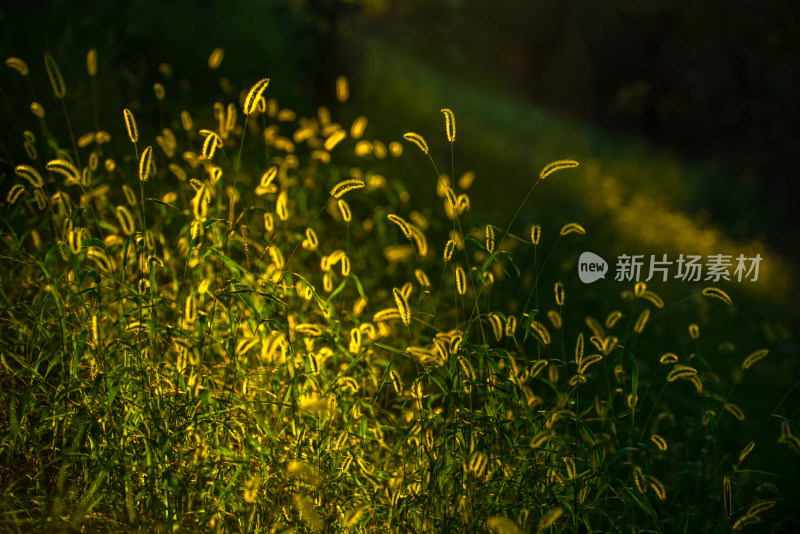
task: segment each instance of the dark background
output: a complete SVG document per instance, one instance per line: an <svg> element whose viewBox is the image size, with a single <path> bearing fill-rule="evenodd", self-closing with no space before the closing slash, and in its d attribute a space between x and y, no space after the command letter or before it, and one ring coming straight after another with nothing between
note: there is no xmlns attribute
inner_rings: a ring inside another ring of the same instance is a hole
<svg viewBox="0 0 800 534"><path fill-rule="evenodd" d="M756 4L742 1L721 2L621 1L597 2L544 0L529 2L502 0L491 2L424 1L396 3L374 20L387 39L441 65L479 77L492 77L549 112L573 118L578 122L599 124L611 134L631 135L673 152L681 158L703 162L717 171L717 178L701 189L691 208L707 208L718 222L732 221L748 212L759 214L758 220L750 220L751 231L765 232L783 253L797 258L798 242L794 202L799 191L795 161L800 139L797 126L800 46L800 3L778 0Z"/></svg>

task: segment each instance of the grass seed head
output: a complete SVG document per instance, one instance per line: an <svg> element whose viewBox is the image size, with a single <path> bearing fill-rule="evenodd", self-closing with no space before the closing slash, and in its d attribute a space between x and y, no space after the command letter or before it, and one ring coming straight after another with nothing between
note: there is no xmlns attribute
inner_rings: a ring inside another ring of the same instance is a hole
<svg viewBox="0 0 800 534"><path fill-rule="evenodd" d="M54 59L49 53L45 53L44 57L45 67L53 89L55 96L60 99L64 98L66 94L66 90L63 78L60 70Z"/></svg>
<svg viewBox="0 0 800 534"><path fill-rule="evenodd" d="M564 225L560 231L560 235L563 236L567 235L571 233L576 233L580 235L585 235L586 233L585 229L581 225L575 222Z"/></svg>
<svg viewBox="0 0 800 534"><path fill-rule="evenodd" d="M214 70L218 69L220 66L224 57L224 50L221 48L215 48L211 53L207 62L209 69Z"/></svg>
<svg viewBox="0 0 800 534"><path fill-rule="evenodd" d="M460 267L456 267L455 276L456 286L457 290L460 295L464 295L466 292L466 276L465 272L463 268L459 266Z"/></svg>
<svg viewBox="0 0 800 534"><path fill-rule="evenodd" d="M428 146L426 142L422 136L416 133L412 132L408 132L404 134L404 139L405 139L417 145L420 150L425 154L429 154L429 150Z"/></svg>
<svg viewBox="0 0 800 534"><path fill-rule="evenodd" d="M137 125L133 114L131 110L126 107L123 111L123 116L127 132L130 140L134 144L138 142L139 135Z"/></svg>
<svg viewBox="0 0 800 534"><path fill-rule="evenodd" d="M539 178L543 180L552 173L562 169L570 168L578 166L579 164L577 161L564 159L566 160L560 160L554 161L548 164L540 171Z"/></svg>
<svg viewBox="0 0 800 534"><path fill-rule="evenodd" d="M32 167L27 165L22 164L15 167L15 174L23 178L29 182L34 188L42 188L44 184L42 177L36 169Z"/></svg>
<svg viewBox="0 0 800 534"><path fill-rule="evenodd" d="M401 317L402 321L406 326L410 326L410 318L411 314L409 305L406 297L400 289L394 288L393 290L393 294L396 305Z"/></svg>
<svg viewBox="0 0 800 534"><path fill-rule="evenodd" d="M256 110L258 103L269 84L270 80L269 78L263 78L257 82L252 86L245 99L243 107L243 112L248 117L253 114Z"/></svg>
<svg viewBox="0 0 800 534"><path fill-rule="evenodd" d="M10 189L6 198L9 205L13 205L17 201L19 197L25 190L25 186L21 184L14 184Z"/></svg>
<svg viewBox="0 0 800 534"><path fill-rule="evenodd" d="M29 68L27 64L21 59L16 57L10 57L6 59L5 64L9 67L17 71L20 75L24 76L28 76L29 72Z"/></svg>
<svg viewBox="0 0 800 534"><path fill-rule="evenodd" d="M714 287L707 287L702 290L702 295L710 298L714 298L720 300L724 302L728 305L732 305L732 301L730 297L726 292L721 289Z"/></svg>
<svg viewBox="0 0 800 534"><path fill-rule="evenodd" d="M769 352L768 349L760 349L748 355L742 363L741 368L745 370L748 369L757 362L767 356Z"/></svg>
<svg viewBox="0 0 800 534"><path fill-rule="evenodd" d="M754 448L755 446L755 441L751 441L743 448L738 457L738 463L741 464Z"/></svg>
<svg viewBox="0 0 800 534"><path fill-rule="evenodd" d="M152 156L152 146L147 146L142 152L140 157L139 168L139 179L143 182L147 182L151 173L153 163Z"/></svg>
<svg viewBox="0 0 800 534"><path fill-rule="evenodd" d="M666 451L668 447L666 440L661 436L657 434L651 435L651 440L656 446L660 451Z"/></svg>
<svg viewBox="0 0 800 534"><path fill-rule="evenodd" d="M456 127L454 115L452 111L447 108L439 110L444 114L445 118L445 122L447 139L451 143L455 141L456 133Z"/></svg>
<svg viewBox="0 0 800 534"><path fill-rule="evenodd" d="M556 304L559 306L563 306L564 302L564 288L563 283L559 281L555 283L555 288L554 286Z"/></svg>
<svg viewBox="0 0 800 534"><path fill-rule="evenodd" d="M348 192L365 187L365 182L360 179L350 179L337 183L330 191L330 195L338 199Z"/></svg>
<svg viewBox="0 0 800 534"><path fill-rule="evenodd" d="M88 51L87 56L87 72L90 77L95 77L97 74L97 62L98 58L96 49L93 48Z"/></svg>
<svg viewBox="0 0 800 534"><path fill-rule="evenodd" d="M349 88L348 81L346 76L338 76L336 82L336 94L338 102L343 103L347 101L349 97Z"/></svg>

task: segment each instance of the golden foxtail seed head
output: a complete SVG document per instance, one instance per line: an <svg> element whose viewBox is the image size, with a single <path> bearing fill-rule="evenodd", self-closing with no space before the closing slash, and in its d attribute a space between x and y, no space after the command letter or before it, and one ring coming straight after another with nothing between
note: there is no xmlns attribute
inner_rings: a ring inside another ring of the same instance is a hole
<svg viewBox="0 0 800 534"><path fill-rule="evenodd" d="M648 487L644 483L644 475L642 470L640 466L635 466L633 472L634 480L636 487L640 493L646 493Z"/></svg>
<svg viewBox="0 0 800 534"><path fill-rule="evenodd" d="M154 93L156 97L159 101L163 100L165 97L165 89L163 85L163 84L157 82L153 85Z"/></svg>
<svg viewBox="0 0 800 534"><path fill-rule="evenodd" d="M398 374L393 370L389 370L389 376L390 380L397 394L402 394L403 388L402 382Z"/></svg>
<svg viewBox="0 0 800 534"><path fill-rule="evenodd" d="M213 70L216 70L220 66L224 56L224 50L221 48L215 48L212 52L208 60L208 67Z"/></svg>
<svg viewBox="0 0 800 534"><path fill-rule="evenodd" d="M531 229L531 240L533 245L538 245L540 241L541 235L541 230L542 230L540 225L533 225Z"/></svg>
<svg viewBox="0 0 800 534"><path fill-rule="evenodd" d="M269 77L260 80L252 86L245 99L243 111L246 116L250 116L255 111L259 101L261 98L263 93L268 86L270 81Z"/></svg>
<svg viewBox="0 0 800 534"><path fill-rule="evenodd" d="M184 110L181 113L181 123L184 130L188 132L192 130L193 126L193 121L191 115L188 111Z"/></svg>
<svg viewBox="0 0 800 534"><path fill-rule="evenodd" d="M61 72L52 56L47 52L44 57L46 70L52 86L54 93L57 98L62 99L65 97L66 90Z"/></svg>
<svg viewBox="0 0 800 534"><path fill-rule="evenodd" d="M122 189L125 196L127 202L129 206L135 206L137 201L136 196L132 188L126 184L122 184Z"/></svg>
<svg viewBox="0 0 800 534"><path fill-rule="evenodd" d="M651 487L659 500L664 501L666 500L666 491L664 485L657 478L650 476L648 481Z"/></svg>
<svg viewBox="0 0 800 534"><path fill-rule="evenodd" d="M93 48L88 51L87 56L87 71L90 77L95 77L97 73L97 50Z"/></svg>
<svg viewBox="0 0 800 534"><path fill-rule="evenodd" d="M456 133L456 127L454 115L452 111L447 108L439 110L444 114L445 118L446 133L448 141L452 143L455 141Z"/></svg>
<svg viewBox="0 0 800 534"><path fill-rule="evenodd" d="M72 253L76 255L80 254L82 246L82 232L78 230L73 230L68 233L67 239L69 248Z"/></svg>
<svg viewBox="0 0 800 534"><path fill-rule="evenodd" d="M137 143L139 135L138 130L134 116L131 110L126 107L123 111L123 115L128 135L132 143Z"/></svg>
<svg viewBox="0 0 800 534"><path fill-rule="evenodd" d="M555 290L555 298L557 306L563 306L564 302L564 288L563 283L559 281L560 282L556 282L554 290Z"/></svg>
<svg viewBox="0 0 800 534"><path fill-rule="evenodd" d="M46 169L52 172L55 172L64 176L66 180L67 185L75 185L80 182L80 173L76 167L72 163L67 160L61 159L54 159L46 164Z"/></svg>
<svg viewBox="0 0 800 534"><path fill-rule="evenodd" d="M146 182L150 176L152 161L152 146L147 146L143 151L140 158L139 167L139 177L142 182Z"/></svg>
<svg viewBox="0 0 800 534"><path fill-rule="evenodd" d="M400 228L404 235L407 239L411 239L412 234L411 227L403 218L398 216L394 214L387 215L387 219L395 224Z"/></svg>
<svg viewBox="0 0 800 534"><path fill-rule="evenodd" d="M611 312L607 318L605 324L609 328L613 328L617 321L624 315L618 310L614 310L616 311Z"/></svg>
<svg viewBox="0 0 800 534"><path fill-rule="evenodd" d="M488 318L494 334L496 340L499 341L502 339L503 333L503 326L502 319L496 313L491 313Z"/></svg>
<svg viewBox="0 0 800 534"><path fill-rule="evenodd" d="M755 443L754 441L750 441L743 449L740 453L738 460L739 463L743 462L744 460L749 454L753 449L755 447Z"/></svg>
<svg viewBox="0 0 800 534"><path fill-rule="evenodd" d="M661 436L657 434L651 435L651 440L656 446L660 451L666 451L668 447L666 440Z"/></svg>
<svg viewBox="0 0 800 534"><path fill-rule="evenodd" d="M728 517L730 517L732 512L732 506L731 483L730 478L726 475L723 480L723 497L725 512Z"/></svg>
<svg viewBox="0 0 800 534"><path fill-rule="evenodd" d="M323 146L329 152L346 137L347 133L343 130L338 130L331 134L326 140Z"/></svg>
<svg viewBox="0 0 800 534"><path fill-rule="evenodd" d="M641 297L644 292L646 289L646 283L640 281L635 284L634 289L634 295L637 297Z"/></svg>
<svg viewBox="0 0 800 534"><path fill-rule="evenodd" d="M410 324L410 308L406 297L400 289L394 288L393 290L393 294L396 305L401 317L402 322L407 326L411 325Z"/></svg>
<svg viewBox="0 0 800 534"><path fill-rule="evenodd" d="M281 221L285 221L289 219L288 202L288 194L286 190L285 190L280 193L276 202L276 213Z"/></svg>
<svg viewBox="0 0 800 534"><path fill-rule="evenodd" d="M348 179L350 180L345 180L335 185L330 191L330 195L338 199L348 192L354 190L359 189L365 187L364 181L359 179Z"/></svg>
<svg viewBox="0 0 800 534"><path fill-rule="evenodd" d="M214 131L201 130L201 134L207 133L207 135L202 146L201 153L204 157L208 159L212 159L215 153L216 149L222 146L222 140Z"/></svg>
<svg viewBox="0 0 800 534"><path fill-rule="evenodd" d="M316 233L311 226L306 228L305 234L306 236L302 243L303 248L309 250L315 250L318 245L318 238Z"/></svg>
<svg viewBox="0 0 800 534"><path fill-rule="evenodd" d="M460 295L464 295L466 292L466 277L465 272L463 268L459 266L456 269L455 276L456 282L456 286L457 290Z"/></svg>
<svg viewBox="0 0 800 534"><path fill-rule="evenodd" d="M677 363L678 359L677 355L673 353L666 353L660 357L659 362L664 365L670 365L676 363Z"/></svg>
<svg viewBox="0 0 800 534"><path fill-rule="evenodd" d="M582 360L582 362L579 367L579 374L583 375L589 367L593 364L598 362L604 357L600 354L592 354Z"/></svg>
<svg viewBox="0 0 800 534"><path fill-rule="evenodd" d="M495 246L495 234L494 229L491 225L487 225L485 229L485 242L487 250L490 254L494 252Z"/></svg>
<svg viewBox="0 0 800 534"><path fill-rule="evenodd" d="M32 167L27 165L22 164L15 167L15 174L25 179L35 188L42 188L44 185L42 177L36 169Z"/></svg>
<svg viewBox="0 0 800 534"><path fill-rule="evenodd" d="M44 211L48 205L48 201L46 196L41 188L37 188L33 190L34 198L37 204L37 206L40 211Z"/></svg>
<svg viewBox="0 0 800 534"><path fill-rule="evenodd" d="M561 316L558 311L554 310L550 310L547 312L547 316L554 328L559 329L562 327L563 322Z"/></svg>
<svg viewBox="0 0 800 534"><path fill-rule="evenodd" d="M584 337L582 332L580 332L577 339L575 352L576 362L579 366L582 364L584 351Z"/></svg>
<svg viewBox="0 0 800 534"><path fill-rule="evenodd" d="M652 303L658 308L660 309L664 307L664 303L663 299L655 293L651 291L647 290L643 291L640 297L650 301Z"/></svg>
<svg viewBox="0 0 800 534"><path fill-rule="evenodd" d="M714 287L707 287L702 290L702 294L707 297L714 298L721 300L728 305L732 305L732 301L730 297L726 292L721 289Z"/></svg>
<svg viewBox="0 0 800 534"><path fill-rule="evenodd" d="M724 409L730 413L740 421L742 421L745 419L745 415L743 411L737 406L733 404L729 403L725 403L723 406Z"/></svg>
<svg viewBox="0 0 800 534"><path fill-rule="evenodd" d="M538 336L544 345L549 345L551 338L549 332L543 324L537 321L531 320L530 327L537 336Z"/></svg>
<svg viewBox="0 0 800 534"><path fill-rule="evenodd" d="M337 203L343 220L348 223L351 221L352 217L351 211L347 202L343 199L338 199Z"/></svg>
<svg viewBox="0 0 800 534"><path fill-rule="evenodd" d="M572 160L560 160L549 163L545 166L540 172L539 176L542 180L554 172L562 169L574 167L578 166L580 164L576 161Z"/></svg>
<svg viewBox="0 0 800 534"><path fill-rule="evenodd" d="M675 365L673 369L667 376L667 381L672 382L680 378L688 378L697 374L697 370L689 366L683 365Z"/></svg>
<svg viewBox="0 0 800 534"><path fill-rule="evenodd" d="M700 334L698 325L694 323L693 323L689 325L688 330L691 338L694 339L698 339Z"/></svg>
<svg viewBox="0 0 800 534"><path fill-rule="evenodd" d="M341 103L347 102L349 95L349 90L348 81L345 76L339 76L336 81L336 92L337 100Z"/></svg>
<svg viewBox="0 0 800 534"><path fill-rule="evenodd" d="M116 216L120 224L122 230L125 234L129 236L133 234L135 230L135 225L134 220L131 214L126 207L120 205L116 207Z"/></svg>
<svg viewBox="0 0 800 534"><path fill-rule="evenodd" d="M412 132L404 133L404 138L409 141L417 145L423 153L428 154L429 150L428 146L426 142L422 136L416 133Z"/></svg>
<svg viewBox="0 0 800 534"><path fill-rule="evenodd" d="M425 272L421 269L417 268L415 271L415 276L419 284L423 289L431 286L430 280Z"/></svg>
<svg viewBox="0 0 800 534"><path fill-rule="evenodd" d="M446 242L443 254L443 258L445 262L452 260L453 255L456 245L455 241L451 239Z"/></svg>
<svg viewBox="0 0 800 534"><path fill-rule="evenodd" d="M22 59L14 57L10 57L4 62L7 66L16 70L23 76L27 76L29 73L29 69L26 63Z"/></svg>
<svg viewBox="0 0 800 534"><path fill-rule="evenodd" d="M31 111L37 118L42 119L45 117L45 111L42 105L37 102L32 102L30 106Z"/></svg>
<svg viewBox="0 0 800 534"><path fill-rule="evenodd" d="M759 514L763 512L772 508L776 504L776 500L768 500L764 501L761 501L754 504L749 507L745 515L749 517L755 517Z"/></svg>
<svg viewBox="0 0 800 534"><path fill-rule="evenodd" d="M7 196L7 201L9 205L13 205L17 200L21 194L25 190L25 186L21 184L16 184L11 187Z"/></svg>
<svg viewBox="0 0 800 534"><path fill-rule="evenodd" d="M649 319L650 313L650 308L645 308L640 314L634 326L634 330L638 333L642 333L643 330L646 324Z"/></svg>
<svg viewBox="0 0 800 534"><path fill-rule="evenodd" d="M570 233L577 233L581 235L585 235L586 231L580 224L576 223L567 223L561 230L559 235L564 236Z"/></svg>
<svg viewBox="0 0 800 534"><path fill-rule="evenodd" d="M363 135L367 125L368 119L363 116L359 116L352 124L350 130L350 134L351 138L356 139L360 139Z"/></svg>
<svg viewBox="0 0 800 534"><path fill-rule="evenodd" d="M742 369L748 369L754 364L758 361L767 356L768 352L768 349L761 349L752 353L747 357L745 359L741 365Z"/></svg>
<svg viewBox="0 0 800 534"><path fill-rule="evenodd" d="M78 147L84 148L92 143L95 139L95 132L90 132L83 135L78 139L77 144Z"/></svg>
<svg viewBox="0 0 800 534"><path fill-rule="evenodd" d="M36 160L38 158L38 154L35 147L34 143L30 141L25 141L23 145L29 158L32 160Z"/></svg>

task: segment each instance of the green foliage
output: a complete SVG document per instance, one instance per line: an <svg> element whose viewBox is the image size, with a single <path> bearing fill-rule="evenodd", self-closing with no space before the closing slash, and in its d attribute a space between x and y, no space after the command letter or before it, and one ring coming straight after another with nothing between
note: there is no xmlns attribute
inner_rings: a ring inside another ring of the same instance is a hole
<svg viewBox="0 0 800 534"><path fill-rule="evenodd" d="M30 147L3 170L27 188L3 204L0 443L0 524L10 529L55 529L252 532L433 531L718 531L760 520L787 529L794 523L797 484L759 466L773 454L794 461L800 442L779 401L764 428L746 424L755 414L736 397L745 353L724 361L686 329L703 309L711 312L703 326L724 323L726 305L696 292L665 306L642 284L597 303L567 280L556 305L552 290L561 275L553 266L586 237L545 226L537 246L525 238L531 226L516 220L532 193L582 170L563 168L543 180L534 176L520 210L508 221L477 221L467 179L455 178L453 143L440 176L441 152L421 153L417 146L350 127L353 117L332 115L325 107L304 118L265 93L251 114L242 116L249 87L228 85L220 101L185 111L158 94L141 94L143 109L157 109L129 140L123 115L97 116L95 129L66 138L51 132L72 130L70 78L66 77L63 115L25 116L20 133ZM429 187L406 188L399 161L418 169L430 163ZM42 175L43 184L31 183L22 161ZM771 360L750 361L747 380ZM667 350L677 353L677 363L658 363ZM37 86L45 109L56 98ZM454 242L452 259L441 256L448 238ZM647 308L650 320L636 321Z"/></svg>

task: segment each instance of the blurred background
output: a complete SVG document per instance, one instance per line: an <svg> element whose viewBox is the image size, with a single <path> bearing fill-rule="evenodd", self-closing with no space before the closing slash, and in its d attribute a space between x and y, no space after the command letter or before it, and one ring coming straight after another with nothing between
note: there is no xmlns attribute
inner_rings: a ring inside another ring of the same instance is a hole
<svg viewBox="0 0 800 534"><path fill-rule="evenodd" d="M85 54L93 46L99 50L102 99L113 117L124 105L157 120L151 85L158 80L166 84L169 98L179 106L209 101L230 86L245 88L264 75L271 77L270 93L299 114L313 113L318 105L328 105L342 122L367 114L372 136L392 141L411 129L426 137L446 173L450 147L444 139L440 107L452 108L458 125L453 174L475 171L477 178L470 194L481 200L479 218L503 226L545 162L570 157L583 163L579 172L556 177L539 190L522 219L559 227L568 221L581 221L592 237L587 247L609 258L620 253L765 254L760 282L736 286L772 303L787 302L800 243L794 204L799 192L796 166L800 38L800 2L775 0L757 5L740 0L676 3L668 0L587 2L580 0L493 1L443 0L312 0L76 1L40 0L25 3L7 2L0 9L0 55L21 57L32 66L31 77L43 93L48 82L40 61L45 50L55 55L67 81L71 114L87 113ZM7 68L0 79L7 103L0 112L3 125L19 121L9 110L29 103L14 100L23 82ZM434 179L423 159L408 166L403 184L412 192L430 196ZM351 99L342 106L335 101L335 78L343 73L350 79ZM223 66L213 73L206 66L207 55L217 46L226 49ZM21 148L21 140L2 138L6 161ZM175 73L166 81L159 65L168 62Z"/></svg>

